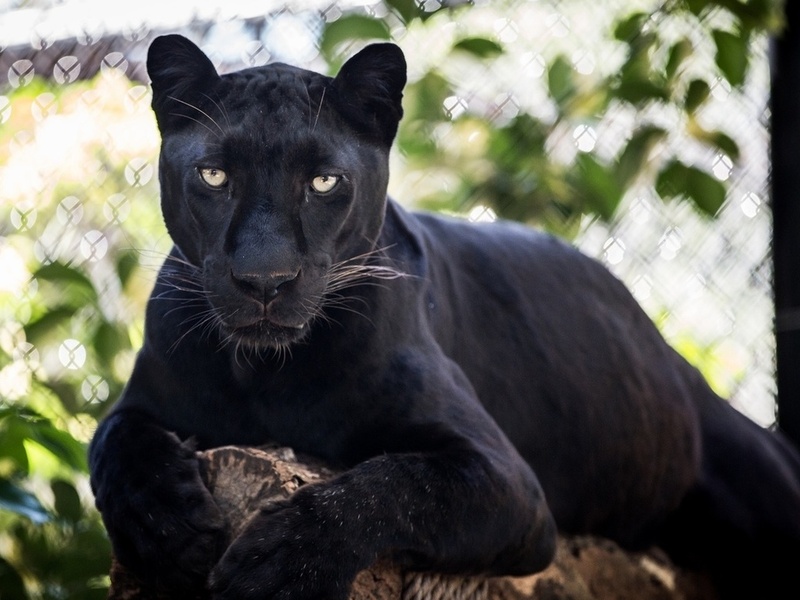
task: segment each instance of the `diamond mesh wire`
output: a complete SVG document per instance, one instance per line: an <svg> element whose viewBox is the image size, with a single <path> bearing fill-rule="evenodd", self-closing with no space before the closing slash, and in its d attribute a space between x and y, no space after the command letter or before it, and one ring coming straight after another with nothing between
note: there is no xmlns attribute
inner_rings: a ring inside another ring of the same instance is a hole
<svg viewBox="0 0 800 600"><path fill-rule="evenodd" d="M319 70L328 69L318 50L323 26L351 13L387 17L393 39L407 51L411 81L436 64L455 90L439 109L453 118L466 111L488 115L499 127L524 110L546 121L556 115L546 92L546 66L557 54L567 55L578 72L611 74L625 59L606 33L616 13L638 7L651 10L653 2L477 1L457 18L438 17L435 26L407 28L382 3L304 1L291 3L229 2L225 7L199 8L188 2L154 3L147 0L122 6L91 2L17 2L0 19L0 124L7 134L7 147L0 150L0 203L7 218L0 226L1 289L15 293L17 302L4 304L0 342L29 368L66 369L81 372L83 397L102 400L110 393L104 380L86 366L85 341L65 338L54 355L42 356L19 333L28 316L26 300L39 292L26 267L19 264L19 236L26 237L40 265L57 260L86 266L103 291L106 314L120 318L137 309L121 295L108 254L110 247L126 246L153 255L153 265L170 244L157 217L156 162L157 137L148 107L149 97L143 65L148 43L157 33L177 29L199 42L222 71L280 60ZM740 93L719 79L701 116L706 123L722 129L739 142L743 156L737 164L688 144L677 149L682 157L704 165L730 186L726 202L716 219L704 218L685 203L663 203L651 188L643 185L628 194L612 223L585 218L575 243L623 279L672 343L692 361L700 363L716 388L747 414L767 426L774 422L774 340L772 332L768 136L766 41L755 43L749 80ZM568 162L576 152L595 150L600 156L613 156L642 115L620 105L601 121L565 128L547 150ZM408 168L401 156L394 156L391 193L410 207L423 188L448 186L447 176ZM481 68L445 57L453 40L467 32L502 42L505 55ZM689 35L696 43L696 69L706 68L714 56L699 36L680 21L655 23L666 36ZM73 99L37 84L33 74L49 79L51 85L80 89ZM27 89L32 99L25 110L12 109L10 95ZM678 115L654 113L644 117L673 128ZM458 144L450 128L442 127L433 134ZM80 82L93 77L105 83L85 90ZM13 397L13 384L0 382L0 392ZM109 165L124 163L121 178ZM434 9L437 0L426 0L421 6Z"/></svg>

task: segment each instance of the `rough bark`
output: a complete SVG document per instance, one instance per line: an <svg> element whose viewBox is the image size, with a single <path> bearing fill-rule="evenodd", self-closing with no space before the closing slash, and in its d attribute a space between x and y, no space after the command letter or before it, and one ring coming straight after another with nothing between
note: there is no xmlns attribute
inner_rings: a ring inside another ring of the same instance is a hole
<svg viewBox="0 0 800 600"><path fill-rule="evenodd" d="M402 572L388 563L379 563L359 574L349 600L708 600L715 597L702 575L682 571L671 564L665 555L656 549L642 553L625 552L611 541L586 536L566 537L560 538L555 561L546 571L533 576L518 578L468 578ZM291 449L225 447L200 454L208 487L227 517L232 534L237 534L259 507L290 495L304 484L323 480L334 475L332 471L316 461L308 459L298 460ZM145 587L116 560L112 566L109 598L115 600L178 600L175 596L165 595Z"/></svg>

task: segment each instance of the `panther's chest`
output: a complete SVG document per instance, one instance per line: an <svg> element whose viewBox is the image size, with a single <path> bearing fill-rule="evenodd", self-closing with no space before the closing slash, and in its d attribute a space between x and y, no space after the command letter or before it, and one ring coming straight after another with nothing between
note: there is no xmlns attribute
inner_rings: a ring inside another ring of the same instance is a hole
<svg viewBox="0 0 800 600"><path fill-rule="evenodd" d="M338 377L333 375L333 370L321 367L317 369L299 368L288 361L277 370L256 368L240 359L239 363L232 368L235 387L207 416L204 435L200 436L202 446L213 447L232 444L259 445L275 443L292 447L299 451L334 460L340 460L342 455L347 453L346 446L356 423L351 416L364 396L357 383L341 369Z"/></svg>

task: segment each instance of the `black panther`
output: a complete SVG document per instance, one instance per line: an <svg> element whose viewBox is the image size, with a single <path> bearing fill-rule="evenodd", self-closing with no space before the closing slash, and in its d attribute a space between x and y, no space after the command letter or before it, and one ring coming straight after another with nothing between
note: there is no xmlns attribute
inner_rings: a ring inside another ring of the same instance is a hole
<svg viewBox="0 0 800 600"><path fill-rule="evenodd" d="M371 44L349 59L334 78L278 63L220 75L202 51L184 37L169 34L153 41L147 58L155 115L162 137L159 170L163 216L175 246L162 266L147 309L145 339L122 397L102 422L89 448L93 491L119 561L151 582L183 593L208 586L215 598L344 599L356 572L385 556L406 567L455 573L528 574L545 568L553 557L557 531L604 535L631 549L658 543L681 563L708 570L724 596L757 591L760 598L799 594L792 572L800 566L800 459L780 433L763 430L730 407L662 337L622 284L598 263L551 236L511 223L473 224L453 218L411 213L387 197L388 156L401 116L406 67L402 51L393 44ZM260 445L270 442L286 445L345 469L331 482L303 487L289 501L263 510L236 539L228 540L220 513L202 483L195 451L223 445Z"/></svg>

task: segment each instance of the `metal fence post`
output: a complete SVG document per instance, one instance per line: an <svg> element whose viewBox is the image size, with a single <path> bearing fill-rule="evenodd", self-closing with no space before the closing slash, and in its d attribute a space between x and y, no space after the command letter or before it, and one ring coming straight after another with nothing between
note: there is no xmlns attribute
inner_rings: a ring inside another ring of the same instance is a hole
<svg viewBox="0 0 800 600"><path fill-rule="evenodd" d="M779 427L796 443L800 445L800 36L797 29L800 25L800 3L786 2L786 28L773 46L771 97L772 139L771 143L772 165L773 250L776 321L778 416Z"/></svg>

